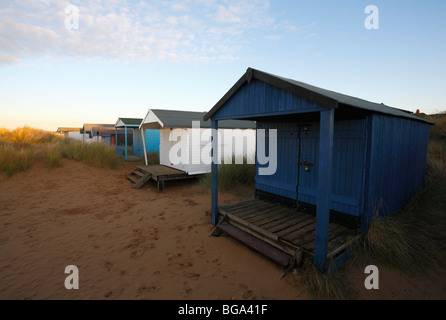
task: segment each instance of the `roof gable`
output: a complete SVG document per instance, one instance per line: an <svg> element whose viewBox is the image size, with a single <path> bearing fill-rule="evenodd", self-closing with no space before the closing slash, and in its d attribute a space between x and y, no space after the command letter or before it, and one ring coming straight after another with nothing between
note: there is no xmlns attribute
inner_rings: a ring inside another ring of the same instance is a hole
<svg viewBox="0 0 446 320"><path fill-rule="evenodd" d="M200 121L200 128L211 128L211 121L205 121L203 118L206 113L204 112L181 111L175 110L149 109L147 115L141 123L140 127L143 127L147 129L174 128L191 128L194 121ZM255 123L251 121L233 120L225 120L220 122L219 127L222 128L245 129L255 129Z"/></svg>
<svg viewBox="0 0 446 320"><path fill-rule="evenodd" d="M139 118L119 118L116 123L115 126L116 127L126 127L124 126L130 127L128 126L135 127L139 127L143 119Z"/></svg>
<svg viewBox="0 0 446 320"><path fill-rule="evenodd" d="M248 68L246 72L222 98L217 103L204 117L204 121L210 119L233 97L239 92L241 88L250 83L255 79L294 95L328 109L337 108L339 104L347 105L356 108L389 115L425 122L431 124L430 122L411 114L411 112L390 107L383 104L379 104L342 94L332 91L320 88L298 81L281 77L250 68Z"/></svg>

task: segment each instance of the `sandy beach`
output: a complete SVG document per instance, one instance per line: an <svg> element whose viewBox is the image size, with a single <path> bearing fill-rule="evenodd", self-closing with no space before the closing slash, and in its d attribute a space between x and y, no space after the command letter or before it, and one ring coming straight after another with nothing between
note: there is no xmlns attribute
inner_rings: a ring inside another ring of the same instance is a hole
<svg viewBox="0 0 446 320"><path fill-rule="evenodd" d="M118 170L98 168L79 162L64 159L62 168L49 169L41 162L37 162L29 171L0 179L0 299L186 299L190 300L203 299L311 299L301 282L299 270L280 281L283 271L279 266L228 237L209 237L212 227L210 220L210 192L205 190L194 180L167 182L165 193L157 193L155 182L151 181L139 190L132 189L125 177L136 165L130 162ZM413 277L380 266L380 289L373 291L364 289L364 265L350 271L349 279L358 299L444 299L446 295L446 283L444 274L439 274ZM76 265L79 270L79 290L67 290L64 285L66 265ZM219 203L228 203L251 198L253 193L248 190L239 194L221 193Z"/></svg>

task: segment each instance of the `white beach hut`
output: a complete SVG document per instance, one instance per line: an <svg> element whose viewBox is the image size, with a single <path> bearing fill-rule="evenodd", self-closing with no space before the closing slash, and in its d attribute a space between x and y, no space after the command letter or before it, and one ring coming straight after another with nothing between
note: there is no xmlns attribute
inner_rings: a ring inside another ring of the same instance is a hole
<svg viewBox="0 0 446 320"><path fill-rule="evenodd" d="M211 125L211 121L204 121L203 116L207 113L199 112L149 109L146 115L140 125L140 129L159 129L160 133L159 146L160 164L179 170L183 171L191 175L203 174L211 172L210 158L205 156L210 153ZM231 120L220 122L218 131L221 139L220 159L224 161L235 159L247 158L250 163L254 163L255 159L256 137L256 125L254 121Z"/></svg>

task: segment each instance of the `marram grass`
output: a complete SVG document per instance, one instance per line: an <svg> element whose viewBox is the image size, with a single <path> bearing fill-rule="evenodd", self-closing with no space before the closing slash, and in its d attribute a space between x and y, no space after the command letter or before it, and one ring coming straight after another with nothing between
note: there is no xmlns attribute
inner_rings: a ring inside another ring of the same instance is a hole
<svg viewBox="0 0 446 320"><path fill-rule="evenodd" d="M93 143L89 144L72 139L59 136L55 133L28 127L23 127L12 130L0 128L0 172L5 174L9 177L18 172L27 170L33 165L35 161L42 158L48 168L54 168L62 165L62 158L64 158L81 161L95 166L116 169L121 161L115 152L115 148L104 143ZM39 152L43 147L45 152Z"/></svg>
<svg viewBox="0 0 446 320"><path fill-rule="evenodd" d="M242 185L254 185L255 177L255 164L247 164L246 158L244 159L243 164L235 164L235 160L233 157L232 161L226 161L226 163L223 163L218 166L218 186L221 191L233 191L237 192L237 186ZM208 190L211 188L211 184L212 180L210 172L209 174L204 175L200 181L202 187Z"/></svg>
<svg viewBox="0 0 446 320"><path fill-rule="evenodd" d="M55 133L39 129L24 126L13 130L9 130L4 128L0 128L0 141L7 143L17 144L23 146L29 146L35 144L43 144L56 142L63 138L59 136Z"/></svg>
<svg viewBox="0 0 446 320"><path fill-rule="evenodd" d="M320 272L315 266L312 258L307 258L303 265L298 271L302 276L301 281L304 286L307 293L312 299L335 300L344 300L353 298L353 291L349 284L344 278L345 274L338 270L332 273L328 274Z"/></svg>
<svg viewBox="0 0 446 320"><path fill-rule="evenodd" d="M48 168L54 168L62 166L61 153L61 149L59 144L58 144L52 143L54 144L49 144L46 150L45 155L45 161Z"/></svg>
<svg viewBox="0 0 446 320"><path fill-rule="evenodd" d="M86 143L72 139L66 139L59 143L59 147L61 151L61 155L65 158L75 160L82 161L89 164L100 167L108 167L113 169L117 168L120 162L120 157L115 153L115 148L111 146L104 143L99 142L95 143Z"/></svg>
<svg viewBox="0 0 446 320"><path fill-rule="evenodd" d="M15 173L28 170L32 165L35 158L35 151L29 148L25 148L17 147L13 145L4 143L0 143L0 171L7 175L9 177L15 174Z"/></svg>

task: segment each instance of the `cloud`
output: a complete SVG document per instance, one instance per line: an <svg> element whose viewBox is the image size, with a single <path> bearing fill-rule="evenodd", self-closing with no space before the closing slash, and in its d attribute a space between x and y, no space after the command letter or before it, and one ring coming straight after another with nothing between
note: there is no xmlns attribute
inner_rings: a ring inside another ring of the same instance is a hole
<svg viewBox="0 0 446 320"><path fill-rule="evenodd" d="M247 31L273 29L275 22L269 11L269 2L265 0L201 0L136 2L123 0L101 1L86 1L44 0L38 1L23 0L10 2L0 7L0 63L14 63L31 56L61 59L86 59L114 61L216 61L237 59L237 54L243 47L243 37ZM66 10L74 6L78 11Z"/></svg>
<svg viewBox="0 0 446 320"><path fill-rule="evenodd" d="M8 56L3 54L0 54L0 67L1 65L5 65L18 64L20 61L20 59L15 57Z"/></svg>
<svg viewBox="0 0 446 320"><path fill-rule="evenodd" d="M262 26L270 26L275 20L268 15L269 2L261 0L240 0L232 2L227 1L222 4L216 5L215 20L220 23L227 24L236 24L237 26L241 26L245 28L254 28Z"/></svg>

